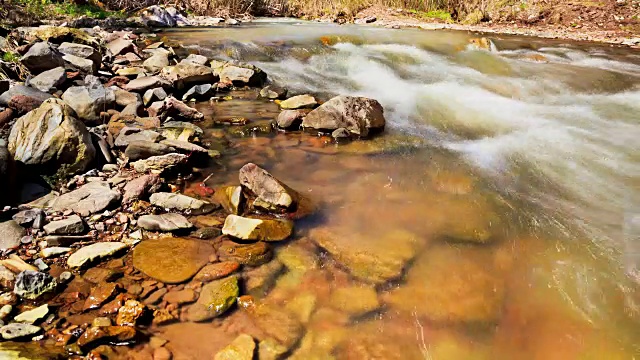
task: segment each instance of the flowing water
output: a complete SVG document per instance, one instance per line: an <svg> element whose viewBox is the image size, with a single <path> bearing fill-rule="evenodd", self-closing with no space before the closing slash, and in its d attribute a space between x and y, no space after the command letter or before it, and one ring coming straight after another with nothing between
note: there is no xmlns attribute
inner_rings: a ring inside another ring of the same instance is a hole
<svg viewBox="0 0 640 360"><path fill-rule="evenodd" d="M268 133L260 125L277 117L278 105L258 99L255 90L233 92L233 101L197 105L212 120L241 116L251 121L238 137L231 138L231 149L209 172L216 174L206 185L237 184L237 170L246 162L255 162L318 204L318 213L297 223L297 238L277 248L277 257L286 267L270 285L255 296L301 316L305 334L291 354L298 359L630 359L640 358L640 125L640 53L628 49L527 38L491 36L487 42L480 35L461 32L402 30L306 23L294 21L272 22L264 21L233 28L170 31L164 35L183 43L189 50L214 58L248 61L266 71L272 81L286 86L292 94L312 93L325 100L338 93L376 98L384 107L388 126L383 134L371 140L340 144L310 134ZM242 320L234 314L213 325L178 324L161 331L174 347L175 358L209 358L223 327L229 340L242 331ZM367 298L353 288L375 290L381 307L367 313ZM385 276L385 271L399 262L403 271L399 276ZM220 127L206 129L209 140L220 136Z"/></svg>

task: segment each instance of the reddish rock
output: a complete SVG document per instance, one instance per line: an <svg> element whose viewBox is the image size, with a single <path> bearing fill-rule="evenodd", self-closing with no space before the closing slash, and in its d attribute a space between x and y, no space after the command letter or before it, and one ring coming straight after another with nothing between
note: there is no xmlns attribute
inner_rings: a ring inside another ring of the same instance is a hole
<svg viewBox="0 0 640 360"><path fill-rule="evenodd" d="M166 288L162 288L157 290L149 295L144 301L144 303L150 305L155 304L160 301L161 298L167 293L167 289Z"/></svg>
<svg viewBox="0 0 640 360"><path fill-rule="evenodd" d="M39 107L42 103L42 102L34 98L29 97L24 95L15 95L10 99L8 104L9 108L13 109L19 114L24 114L34 109Z"/></svg>
<svg viewBox="0 0 640 360"><path fill-rule="evenodd" d="M122 307L127 298L125 294L120 294L116 296L116 298L102 307L99 312L100 315L110 315L118 313L120 308Z"/></svg>
<svg viewBox="0 0 640 360"><path fill-rule="evenodd" d="M0 127L8 123L14 118L15 114L14 110L10 108L6 108L5 110L0 112Z"/></svg>
<svg viewBox="0 0 640 360"><path fill-rule="evenodd" d="M135 328L130 326L110 326L106 327L92 327L86 330L76 343L82 348L86 348L94 346L100 343L120 344L132 340L136 334Z"/></svg>
<svg viewBox="0 0 640 360"><path fill-rule="evenodd" d="M151 130L160 127L160 119L156 117L138 117L134 115L125 115L117 114L112 116L108 124L108 132L113 135L114 139L117 138L121 130L125 127L132 127L144 130Z"/></svg>
<svg viewBox="0 0 640 360"><path fill-rule="evenodd" d="M169 350L164 347L159 347L161 348L156 348L153 353L153 360L171 360L172 358L172 354Z"/></svg>
<svg viewBox="0 0 640 360"><path fill-rule="evenodd" d="M190 289L184 289L177 291L172 291L165 294L163 298L166 301L171 304L179 304L190 303L196 301L198 297L198 295L194 290Z"/></svg>
<svg viewBox="0 0 640 360"><path fill-rule="evenodd" d="M157 192L160 188L162 184L162 180L158 175L154 174L150 174L148 175L144 175L133 180L127 183L124 189L123 202L125 204L132 202L141 198L145 195L148 195Z"/></svg>
<svg viewBox="0 0 640 360"><path fill-rule="evenodd" d="M119 285L115 283L102 283L92 289L89 297L85 300L83 308L84 311L91 309L94 309L99 307L115 294Z"/></svg>
<svg viewBox="0 0 640 360"><path fill-rule="evenodd" d="M116 324L120 326L135 326L138 320L144 313L146 309L144 305L139 302L135 300L127 300L123 306L119 310L116 320Z"/></svg>
<svg viewBox="0 0 640 360"><path fill-rule="evenodd" d="M219 279L224 277L238 270L240 265L238 262L232 261L223 261L225 262L216 263L207 265L200 270L195 276L193 280L201 282L207 282Z"/></svg>
<svg viewBox="0 0 640 360"><path fill-rule="evenodd" d="M124 76L116 76L112 78L105 84L105 87L109 87L115 85L119 87L124 87L130 80L128 77Z"/></svg>

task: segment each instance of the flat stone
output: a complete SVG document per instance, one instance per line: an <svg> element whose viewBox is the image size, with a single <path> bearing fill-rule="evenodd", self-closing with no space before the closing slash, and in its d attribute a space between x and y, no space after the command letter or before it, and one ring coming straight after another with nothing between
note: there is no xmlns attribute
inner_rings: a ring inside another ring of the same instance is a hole
<svg viewBox="0 0 640 360"><path fill-rule="evenodd" d="M27 299L33 300L38 298L45 293L54 291L57 285L56 280L48 274L46 273L30 270L26 270L17 275L13 293Z"/></svg>
<svg viewBox="0 0 640 360"><path fill-rule="evenodd" d="M186 155L175 153L171 153L165 155L157 156L153 156L143 160L139 160L135 162L131 163L131 165L134 169L136 171L140 173L144 173L151 170L161 171L173 168L179 165L184 164L188 160L188 156Z"/></svg>
<svg viewBox="0 0 640 360"><path fill-rule="evenodd" d="M63 59L67 67L81 72L87 74L92 74L97 73L98 69L95 62L89 59L84 58L70 54L63 55Z"/></svg>
<svg viewBox="0 0 640 360"><path fill-rule="evenodd" d="M136 336L136 331L134 327L128 326L108 326L104 327L90 327L83 333L77 341L78 346L82 348L89 348L93 346L93 344L99 343L122 344L130 341Z"/></svg>
<svg viewBox="0 0 640 360"><path fill-rule="evenodd" d="M198 294L194 290L190 289L185 289L177 291L171 291L165 294L163 298L166 301L171 304L179 304L177 305L188 303L192 303L198 299Z"/></svg>
<svg viewBox="0 0 640 360"><path fill-rule="evenodd" d="M270 173L253 163L248 163L241 168L239 172L239 178L241 185L247 188L263 201L278 207L289 208L295 205L298 197L297 193L271 175Z"/></svg>
<svg viewBox="0 0 640 360"><path fill-rule="evenodd" d="M196 240L192 240L181 238L165 237L165 238L145 240L136 246L133 253L133 263L134 267L148 276L164 283L180 283L190 279L207 263L209 258L214 252L213 247L208 243Z"/></svg>
<svg viewBox="0 0 640 360"><path fill-rule="evenodd" d="M250 335L244 334L240 334L236 339L223 349L215 355L214 360L253 360L256 347L255 341Z"/></svg>
<svg viewBox="0 0 640 360"><path fill-rule="evenodd" d="M204 227L206 228L201 228L196 231L189 236L194 237L202 240L206 240L215 238L221 235L222 234L220 229L219 228L211 227Z"/></svg>
<svg viewBox="0 0 640 360"><path fill-rule="evenodd" d="M200 65L206 65L208 60L205 56L197 54L189 54L185 59L181 60L181 63L188 63Z"/></svg>
<svg viewBox="0 0 640 360"><path fill-rule="evenodd" d="M36 223L42 224L44 220L45 215L41 208L39 209L31 209L23 210L15 214L12 218L15 222L16 221L19 225L27 227L32 225L36 228Z"/></svg>
<svg viewBox="0 0 640 360"><path fill-rule="evenodd" d="M102 58L101 53L93 47L86 45L74 43L64 42L57 48L61 53L89 60L92 62L92 68L88 73L95 73L99 70Z"/></svg>
<svg viewBox="0 0 640 360"><path fill-rule="evenodd" d="M13 220L11 220L0 223L0 251L6 251L4 250L15 248L19 246L21 238L26 235L26 230Z"/></svg>
<svg viewBox="0 0 640 360"><path fill-rule="evenodd" d="M131 142L138 141L146 141L154 143L160 139L160 134L156 132L151 130L147 130L131 127L125 127L121 129L119 134L114 143L115 146L120 147L124 147L128 146Z"/></svg>
<svg viewBox="0 0 640 360"><path fill-rule="evenodd" d="M145 230L154 231L173 231L183 229L188 229L193 227L193 224L188 221L183 215L175 213L166 213L168 214L154 215L143 215L138 220L138 225Z"/></svg>
<svg viewBox="0 0 640 360"><path fill-rule="evenodd" d="M149 89L159 88L167 85L165 81L161 78L157 76L143 76L145 77L140 77L130 81L123 88L128 91L143 92Z"/></svg>
<svg viewBox="0 0 640 360"><path fill-rule="evenodd" d="M220 260L225 261L234 261L244 265L253 266L258 266L270 261L273 255L268 244L264 242L258 242L247 244L242 244L227 240L222 242L217 249L217 253Z"/></svg>
<svg viewBox="0 0 640 360"><path fill-rule="evenodd" d="M135 47L132 41L123 38L119 38L112 41L105 45L108 51L114 56L116 56L124 53L134 51Z"/></svg>
<svg viewBox="0 0 640 360"><path fill-rule="evenodd" d="M152 174L147 174L130 181L126 184L124 188L123 203L128 204L136 200L140 199L146 195L154 193L160 189L162 185L162 179L158 175Z"/></svg>
<svg viewBox="0 0 640 360"><path fill-rule="evenodd" d="M287 239L293 233L293 222L286 220L271 220L247 218L235 215L229 215L226 219L222 231L223 234L232 236L244 240L280 241Z"/></svg>
<svg viewBox="0 0 640 360"><path fill-rule="evenodd" d="M127 248L127 245L121 242L101 242L83 247L70 256L67 261L67 265L72 268L79 268L90 262L110 256L122 250Z"/></svg>
<svg viewBox="0 0 640 360"><path fill-rule="evenodd" d="M214 281L204 285L201 291L197 302L189 307L187 314L187 320L195 322L206 321L221 315L227 311L236 301L239 294L238 278L234 276L229 277Z"/></svg>
<svg viewBox="0 0 640 360"><path fill-rule="evenodd" d="M212 212L214 210L218 207L217 205L206 201L196 199L185 195L162 192L151 194L150 199L151 204L160 207L168 209L173 209L187 212L192 215L200 215Z"/></svg>
<svg viewBox="0 0 640 360"><path fill-rule="evenodd" d="M234 261L224 261L219 263L209 264L205 266L194 276L193 280L200 282L208 282L222 278L238 270L240 265L240 264Z"/></svg>
<svg viewBox="0 0 640 360"><path fill-rule="evenodd" d="M312 96L308 95L298 95L285 100L280 103L280 107L283 109L289 109L293 110L296 109L311 108L316 107L317 103L316 99Z"/></svg>
<svg viewBox="0 0 640 360"><path fill-rule="evenodd" d="M61 211L70 210L82 216L87 216L104 210L109 207L114 206L120 203L121 195L118 191L112 190L108 182L97 181L95 182L90 182L76 190L62 195L54 202L53 207L54 211Z"/></svg>
<svg viewBox="0 0 640 360"><path fill-rule="evenodd" d="M90 293L84 303L83 307L83 311L94 309L98 308L109 300L113 296L114 296L118 287L116 283L107 283L103 282L92 288Z"/></svg>
<svg viewBox="0 0 640 360"><path fill-rule="evenodd" d="M208 150L198 145L193 144L189 142L171 139L165 139L160 141L161 144L190 153L208 153Z"/></svg>
<svg viewBox="0 0 640 360"><path fill-rule="evenodd" d="M49 313L49 309L47 303L36 308L21 313L14 318L14 322L29 324L33 324L42 319Z"/></svg>
<svg viewBox="0 0 640 360"><path fill-rule="evenodd" d="M64 67L58 67L53 69L45 71L41 73L29 81L29 85L41 91L45 92L49 92L63 84L66 79L66 73Z"/></svg>
<svg viewBox="0 0 640 360"><path fill-rule="evenodd" d="M43 258L51 258L55 257L71 252L72 248L66 247L49 247L42 249L40 252L40 256Z"/></svg>
<svg viewBox="0 0 640 360"><path fill-rule="evenodd" d="M43 228L47 235L58 235L77 234L82 234L85 230L85 226L83 220L78 215L74 215L65 219L51 222L47 224Z"/></svg>
<svg viewBox="0 0 640 360"><path fill-rule="evenodd" d="M38 334L41 330L41 328L37 326L27 324L15 323L11 323L0 328L0 333L3 339L8 340L16 339L31 336Z"/></svg>
<svg viewBox="0 0 640 360"><path fill-rule="evenodd" d="M130 161L134 161L147 159L154 156L160 156L172 153L175 153L176 149L170 146L163 144L157 143L150 141L131 141L125 150L124 154Z"/></svg>
<svg viewBox="0 0 640 360"><path fill-rule="evenodd" d="M126 68L121 68L117 70L116 71L116 75L122 76L135 77L139 76L141 75L145 77L146 73L145 69L138 67L124 67Z"/></svg>
<svg viewBox="0 0 640 360"><path fill-rule="evenodd" d="M64 62L62 58L62 54L56 49L51 46L48 42L37 42L31 46L26 54L21 57L20 62L33 74L38 74L44 71L52 69L64 65Z"/></svg>

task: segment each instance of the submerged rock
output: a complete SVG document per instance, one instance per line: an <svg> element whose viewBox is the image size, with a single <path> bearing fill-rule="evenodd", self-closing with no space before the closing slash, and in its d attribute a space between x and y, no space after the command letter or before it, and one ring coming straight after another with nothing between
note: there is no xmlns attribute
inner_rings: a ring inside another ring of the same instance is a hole
<svg viewBox="0 0 640 360"><path fill-rule="evenodd" d="M192 228L194 226L183 216L176 213L166 213L168 214L154 215L143 215L138 220L138 225L145 230L154 231L173 231Z"/></svg>
<svg viewBox="0 0 640 360"><path fill-rule="evenodd" d="M128 247L127 245L121 242L101 242L83 247L70 256L67 261L67 265L72 268L79 268L90 262L110 256Z"/></svg>
<svg viewBox="0 0 640 360"><path fill-rule="evenodd" d="M381 305L378 299L376 291L373 287L361 287L354 286L350 287L342 287L333 290L329 300L331 307L355 317L361 316L370 312L377 310Z"/></svg>
<svg viewBox="0 0 640 360"><path fill-rule="evenodd" d="M244 334L240 334L236 339L223 349L215 355L214 360L253 360L256 347L255 341L250 335Z"/></svg>
<svg viewBox="0 0 640 360"><path fill-rule="evenodd" d="M256 303L250 296L244 296L238 299L239 306L244 309L257 327L261 329L264 333L272 337L279 343L289 349L290 349L297 343L304 333L304 328L294 315L280 308L264 303Z"/></svg>
<svg viewBox="0 0 640 360"><path fill-rule="evenodd" d="M232 236L244 240L280 241L287 239L293 233L293 222L286 220L272 220L248 218L235 215L230 215L226 219L221 233Z"/></svg>
<svg viewBox="0 0 640 360"><path fill-rule="evenodd" d="M106 326L104 327L90 327L78 338L77 343L81 348L89 348L98 343L110 343L116 345L120 345L130 341L135 337L136 331L134 327L130 326Z"/></svg>
<svg viewBox="0 0 640 360"><path fill-rule="evenodd" d="M259 242L248 244L242 244L227 240L221 243L217 250L217 253L220 260L225 261L234 261L244 265L253 266L259 266L269 261L272 257L272 253L270 250L269 245L263 242Z"/></svg>
<svg viewBox="0 0 640 360"><path fill-rule="evenodd" d="M76 190L62 195L56 199L52 206L55 211L71 210L76 213L82 216L88 216L120 203L121 196L120 192L111 189L110 185L107 182L98 181L88 183Z"/></svg>
<svg viewBox="0 0 640 360"><path fill-rule="evenodd" d="M143 316L146 309L145 305L135 300L127 300L122 307L118 310L118 314L116 320L116 324L119 326L135 326L140 318Z"/></svg>
<svg viewBox="0 0 640 360"><path fill-rule="evenodd" d="M331 99L316 109L307 114L302 123L302 127L323 130L335 130L340 128L344 128L353 134L365 137L368 136L371 130L382 130L385 126L384 110L378 101L372 99L361 97L339 96Z"/></svg>
<svg viewBox="0 0 640 360"><path fill-rule="evenodd" d="M134 250L133 255L133 264L136 269L157 280L166 283L180 283L191 279L208 261L209 257L215 253L213 247L209 244L205 242L180 238L167 237L158 239L142 241Z"/></svg>
<svg viewBox="0 0 640 360"><path fill-rule="evenodd" d="M217 205L209 202L193 198L185 195L179 194L159 192L151 195L150 200L151 204L160 207L170 209L176 209L181 211L185 211L192 215L200 215L209 213L216 209Z"/></svg>
<svg viewBox="0 0 640 360"><path fill-rule="evenodd" d="M232 261L224 261L219 263L209 264L203 267L194 277L194 281L207 282L219 279L225 277L230 274L238 270L240 266L239 262Z"/></svg>
<svg viewBox="0 0 640 360"><path fill-rule="evenodd" d="M30 270L24 270L16 278L13 293L27 299L34 300L46 293L54 291L57 285L56 279L46 273Z"/></svg>
<svg viewBox="0 0 640 360"><path fill-rule="evenodd" d="M30 112L18 119L12 128L9 138L9 150L16 160L28 165L43 167L49 171L67 168L71 173L86 170L95 157L95 149L85 125L72 116L73 110L60 99L48 99L39 108Z"/></svg>
<svg viewBox="0 0 640 360"><path fill-rule="evenodd" d="M188 308L187 317L190 321L196 322L205 321L221 315L227 311L236 301L236 299L239 295L239 291L238 280L236 276L229 276L229 277L214 281L204 285L201 291L197 302Z"/></svg>

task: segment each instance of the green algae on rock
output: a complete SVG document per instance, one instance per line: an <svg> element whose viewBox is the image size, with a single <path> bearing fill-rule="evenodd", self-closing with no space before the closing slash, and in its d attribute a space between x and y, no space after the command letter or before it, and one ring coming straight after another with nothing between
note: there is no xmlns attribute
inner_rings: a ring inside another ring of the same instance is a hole
<svg viewBox="0 0 640 360"><path fill-rule="evenodd" d="M175 237L162 237L164 238L146 240L137 245L133 252L133 266L137 269L156 280L171 284L184 282L192 278L203 266L207 264L209 257L215 253L213 247L209 244L205 242Z"/></svg>
<svg viewBox="0 0 640 360"><path fill-rule="evenodd" d="M239 294L238 278L235 276L229 276L229 277L214 281L204 285L201 291L197 302L189 307L187 314L187 319L194 322L206 321L222 314L228 310L235 302Z"/></svg>

